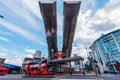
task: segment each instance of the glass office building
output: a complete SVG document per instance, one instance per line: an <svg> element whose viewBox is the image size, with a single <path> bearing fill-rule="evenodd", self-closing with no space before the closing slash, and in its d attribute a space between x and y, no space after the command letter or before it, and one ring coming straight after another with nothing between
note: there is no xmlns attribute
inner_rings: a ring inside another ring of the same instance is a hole
<svg viewBox="0 0 120 80"><path fill-rule="evenodd" d="M93 43L91 47L90 46L91 52L90 56L98 62L99 63L97 63L101 71L113 69L115 70L115 67L116 61L120 62L120 29L113 31L104 35L103 35L95 41Z"/></svg>

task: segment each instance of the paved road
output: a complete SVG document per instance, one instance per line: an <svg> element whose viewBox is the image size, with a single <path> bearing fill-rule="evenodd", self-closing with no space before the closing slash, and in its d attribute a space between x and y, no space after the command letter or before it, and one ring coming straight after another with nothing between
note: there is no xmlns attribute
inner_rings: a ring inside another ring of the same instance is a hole
<svg viewBox="0 0 120 80"><path fill-rule="evenodd" d="M73 76L69 75L63 75L57 76L54 78L22 78L21 75L7 75L3 76L0 76L0 80L120 80L120 76L116 75L118 76L112 75L101 75L97 77L95 77L88 75L84 76L80 75L71 75Z"/></svg>
<svg viewBox="0 0 120 80"><path fill-rule="evenodd" d="M48 76L50 77L46 76L48 77L42 76L34 76L28 77L30 76L26 77L23 78L22 75L6 75L4 76L0 76L0 80L100 80L100 79L92 77L93 76L89 76L75 75L70 76L72 75L59 75L53 77L55 78ZM38 77L40 78L35 78ZM42 77L42 78L41 79L41 77ZM43 77L44 77L44 78L43 79Z"/></svg>
<svg viewBox="0 0 120 80"><path fill-rule="evenodd" d="M56 78L22 78L22 75L15 75L11 74L11 75L0 76L0 80L59 80Z"/></svg>
<svg viewBox="0 0 120 80"><path fill-rule="evenodd" d="M102 75L100 75L99 78L102 78L104 80L120 80L120 73L119 75L109 74L105 74L107 75L104 74Z"/></svg>

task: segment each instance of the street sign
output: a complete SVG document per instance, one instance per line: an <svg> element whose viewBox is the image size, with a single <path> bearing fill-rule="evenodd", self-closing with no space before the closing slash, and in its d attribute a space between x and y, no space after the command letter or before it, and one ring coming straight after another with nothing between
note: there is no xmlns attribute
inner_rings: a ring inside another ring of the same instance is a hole
<svg viewBox="0 0 120 80"><path fill-rule="evenodd" d="M60 51L58 51L57 53L56 51L55 57L56 55L58 59L62 59L64 56L65 55L64 52Z"/></svg>

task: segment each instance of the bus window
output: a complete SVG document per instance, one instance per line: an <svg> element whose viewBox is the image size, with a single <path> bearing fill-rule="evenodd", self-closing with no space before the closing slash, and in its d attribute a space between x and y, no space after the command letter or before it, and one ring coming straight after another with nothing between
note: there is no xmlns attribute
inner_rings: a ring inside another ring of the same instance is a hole
<svg viewBox="0 0 120 80"><path fill-rule="evenodd" d="M42 63L46 63L47 61L48 60L43 60Z"/></svg>

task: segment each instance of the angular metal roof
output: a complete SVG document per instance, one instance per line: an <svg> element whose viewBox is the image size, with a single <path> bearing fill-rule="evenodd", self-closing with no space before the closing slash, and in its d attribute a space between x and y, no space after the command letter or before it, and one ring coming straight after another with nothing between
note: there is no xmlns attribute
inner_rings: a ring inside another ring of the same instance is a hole
<svg viewBox="0 0 120 80"><path fill-rule="evenodd" d="M65 53L66 57L70 57L71 55L72 45L74 37L75 30L76 26L77 16L79 12L81 1L76 1L78 2L64 2L64 19L63 34L63 42L62 51Z"/></svg>
<svg viewBox="0 0 120 80"><path fill-rule="evenodd" d="M21 69L21 67L19 66L14 65L5 63L3 64L6 68L7 67L14 69Z"/></svg>
<svg viewBox="0 0 120 80"><path fill-rule="evenodd" d="M57 26L56 11L56 2L52 3L43 3L39 2L40 10L43 17L45 27L46 35L47 42L48 46L48 50L50 59L52 59L56 57L54 56L57 51L58 51L57 44Z"/></svg>
<svg viewBox="0 0 120 80"><path fill-rule="evenodd" d="M79 60L83 61L84 59L84 58L80 56L75 56L77 57L70 57L72 58L66 57L68 58L59 59L49 60L49 62L55 62L53 63L58 62L56 63L60 62L64 62L75 61Z"/></svg>

